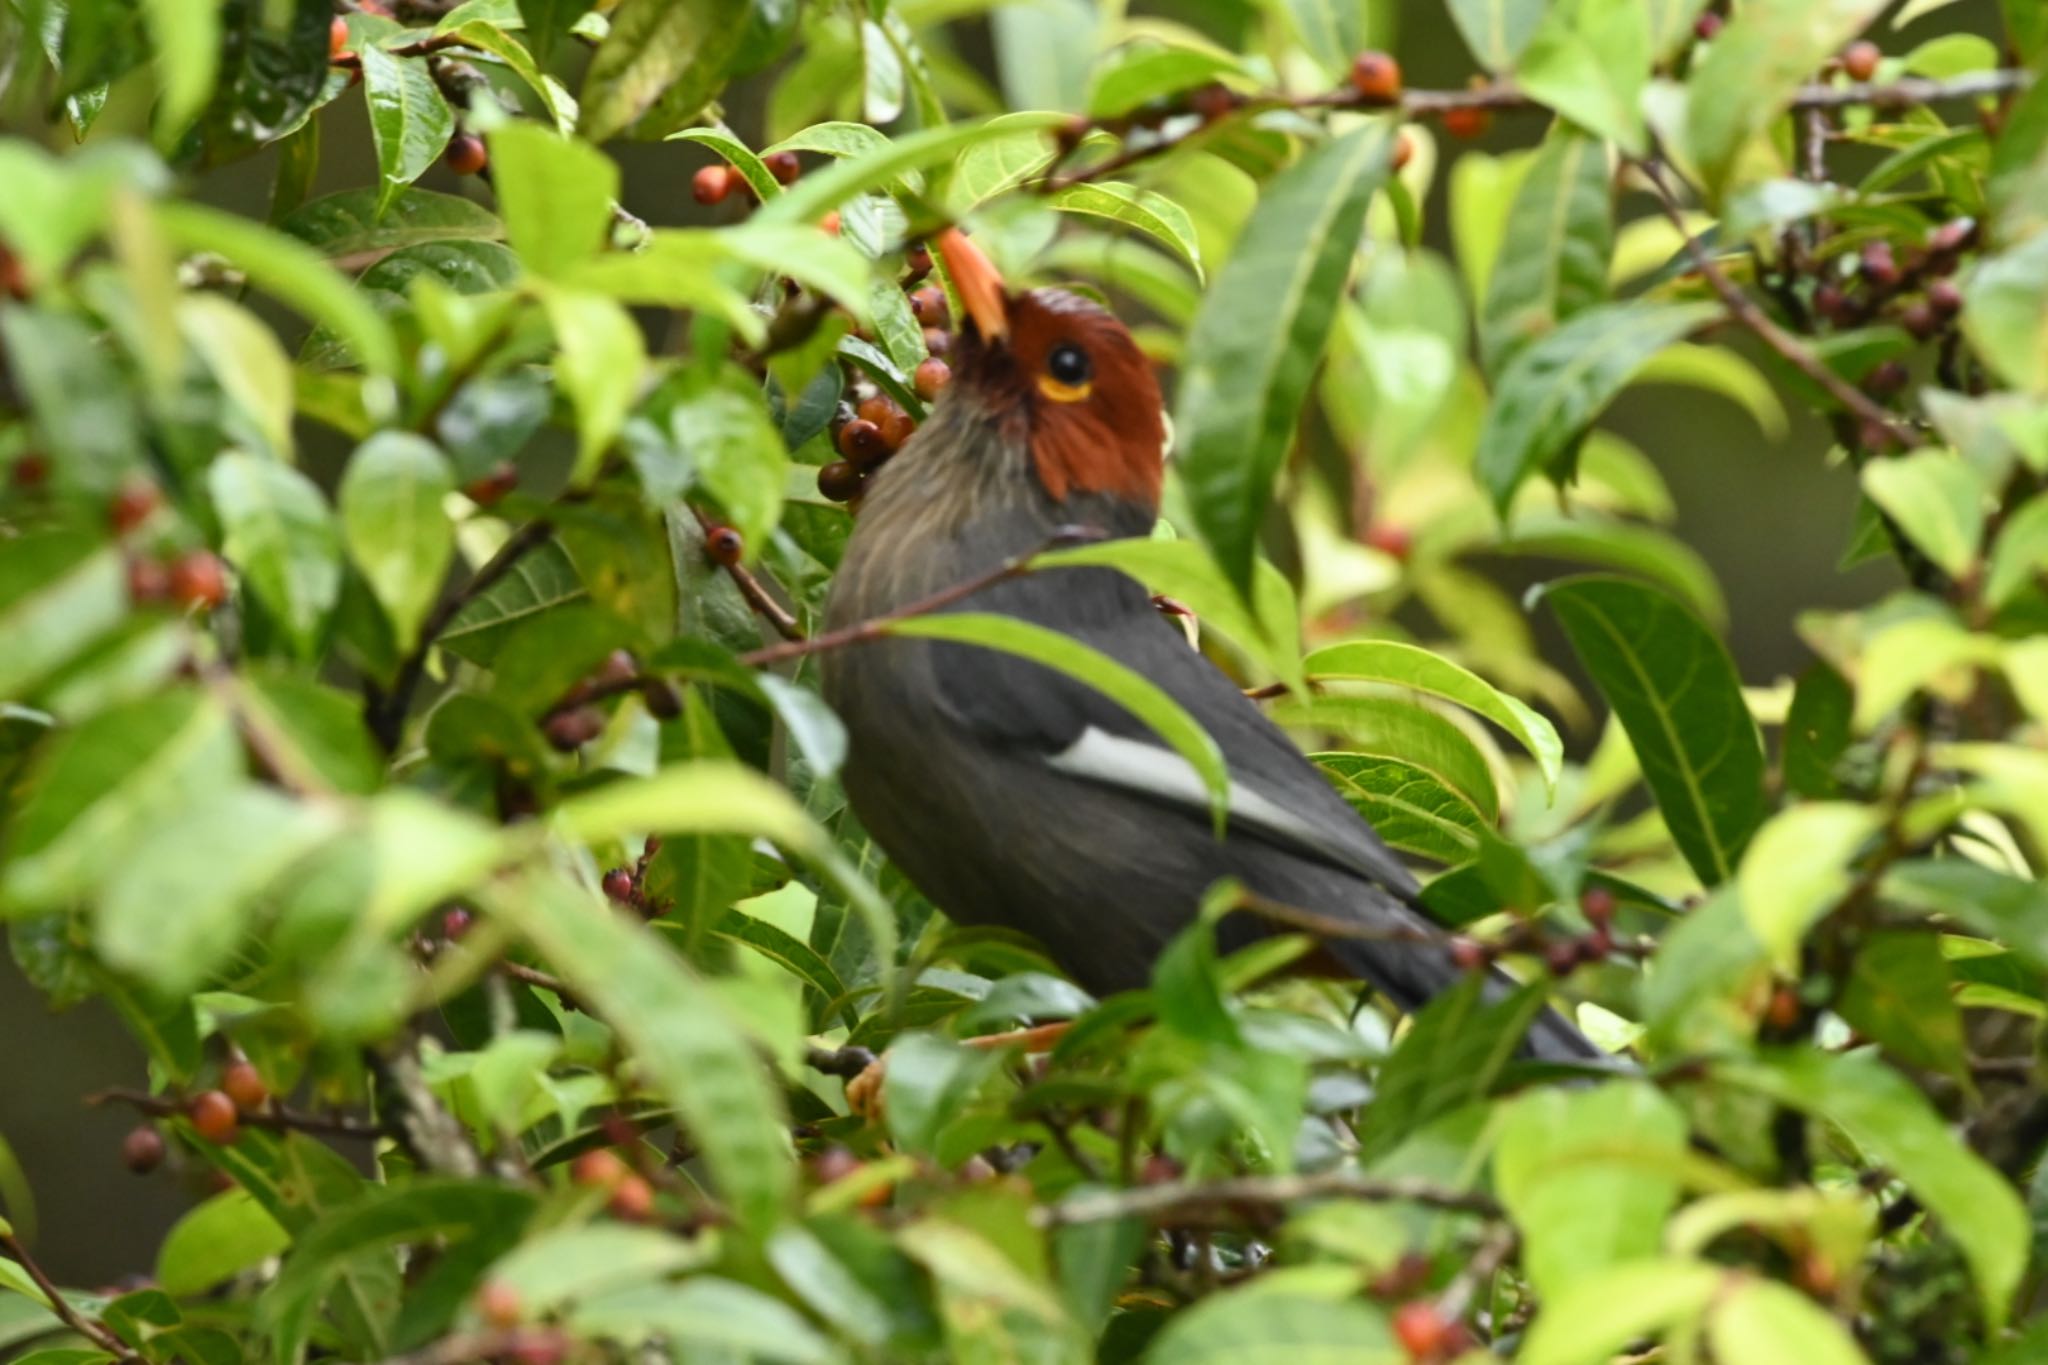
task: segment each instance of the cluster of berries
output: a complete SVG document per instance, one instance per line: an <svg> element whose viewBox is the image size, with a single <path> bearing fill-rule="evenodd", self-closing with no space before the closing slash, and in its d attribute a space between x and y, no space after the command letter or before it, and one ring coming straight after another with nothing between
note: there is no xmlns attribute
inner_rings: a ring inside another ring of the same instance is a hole
<svg viewBox="0 0 2048 1365"><path fill-rule="evenodd" d="M222 1069L218 1087L194 1094L184 1103L184 1113L198 1137L220 1146L232 1146L239 1137L242 1117L262 1111L270 1101L269 1089L254 1065L238 1055ZM123 1165L136 1174L147 1174L157 1169L165 1159L168 1147L158 1127L147 1122L128 1133L122 1144Z"/></svg>
<svg viewBox="0 0 2048 1365"><path fill-rule="evenodd" d="M1617 949L1612 927L1618 901L1611 891L1598 886L1585 889L1580 898L1580 909L1592 927L1587 935L1571 937L1552 937L1538 921L1518 920L1500 940L1488 942L1460 935L1449 942L1452 958L1463 971L1484 971L1500 956L1511 953L1531 953L1542 957L1548 969L1556 976L1567 976L1580 965L1603 961Z"/></svg>

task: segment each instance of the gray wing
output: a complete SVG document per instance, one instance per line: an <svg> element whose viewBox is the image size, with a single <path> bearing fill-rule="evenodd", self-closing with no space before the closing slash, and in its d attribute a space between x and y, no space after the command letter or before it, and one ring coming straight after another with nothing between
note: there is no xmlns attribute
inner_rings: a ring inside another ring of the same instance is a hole
<svg viewBox="0 0 2048 1365"><path fill-rule="evenodd" d="M1158 612L1139 583L1115 569L1084 568L1044 571L1001 583L964 601L958 610L999 612L1060 631L1130 667L1163 689L1209 731L1225 757L1232 788L1226 837L1278 844L1366 878L1407 901L1418 889L1411 873L1290 741L1228 677L1188 644L1182 631ZM941 707L956 721L994 742L1031 749L1048 765L1078 779L1117 788L1206 824L1211 820L1208 794L1197 772L1137 718L1099 692L1057 671L973 646L937 645L932 659Z"/></svg>

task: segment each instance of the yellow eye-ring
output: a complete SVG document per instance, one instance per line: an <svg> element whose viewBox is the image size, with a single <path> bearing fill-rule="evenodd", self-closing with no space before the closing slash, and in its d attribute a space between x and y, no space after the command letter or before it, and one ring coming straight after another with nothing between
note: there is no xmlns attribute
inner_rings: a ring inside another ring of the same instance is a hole
<svg viewBox="0 0 2048 1365"><path fill-rule="evenodd" d="M1092 360L1083 348L1071 342L1062 342L1051 349L1046 362L1047 373L1039 378L1038 386L1042 394L1055 401L1069 403L1086 400L1092 391Z"/></svg>
<svg viewBox="0 0 2048 1365"><path fill-rule="evenodd" d="M1040 392L1053 401L1064 403L1085 401L1092 393L1092 383L1085 381L1077 385L1064 383L1048 375L1039 377L1037 384Z"/></svg>

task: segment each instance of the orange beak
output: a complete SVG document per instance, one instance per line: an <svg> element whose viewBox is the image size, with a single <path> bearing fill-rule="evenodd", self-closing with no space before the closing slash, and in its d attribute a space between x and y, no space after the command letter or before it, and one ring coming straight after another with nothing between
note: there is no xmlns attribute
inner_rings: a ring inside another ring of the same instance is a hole
<svg viewBox="0 0 2048 1365"><path fill-rule="evenodd" d="M1002 341L1008 337L1008 313L1005 289L1000 275L986 255L957 228L948 228L935 239L936 247L964 308L985 341Z"/></svg>

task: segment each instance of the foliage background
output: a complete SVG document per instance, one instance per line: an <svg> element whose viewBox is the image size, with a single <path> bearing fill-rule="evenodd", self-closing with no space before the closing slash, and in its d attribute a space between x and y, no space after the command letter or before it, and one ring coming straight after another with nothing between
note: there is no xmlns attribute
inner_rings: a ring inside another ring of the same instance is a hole
<svg viewBox="0 0 2048 1365"><path fill-rule="evenodd" d="M1632 440L1654 460L1672 488L1676 534L1706 557L1729 600L1727 638L1744 682L1761 685L1803 670L1812 659L1792 629L1796 614L1815 608L1870 603L1899 582L1891 566L1879 560L1844 574L1835 570L1856 499L1852 481L1819 461L1830 435L1797 398L1786 404L1788 426L1768 434L1736 406L1693 386L1644 385L1621 397L1600 425ZM34 995L10 983L0 994L0 1031L37 1042L6 1063L10 1085L0 1124L36 1184L45 1262L66 1282L99 1282L146 1262L163 1224L189 1204L191 1194L164 1181L131 1182L114 1168L113 1151L129 1120L100 1110L81 1118L72 1104L83 1089L142 1082L132 1042L98 1003L54 1019L44 1016ZM688 173L705 162L698 148L660 143L615 145L628 210L650 223L730 222L731 213L705 212L688 199ZM1448 16L1435 4L1410 4L1376 13L1375 39L1399 53L1413 85L1457 88L1474 68ZM358 96L351 93L322 112L322 161L314 196L374 182L377 166ZM266 204L274 152L196 174L191 197L260 218ZM2003 33L1998 5L1966 2L1937 9L1896 35L1880 22L1872 31L1898 54L1945 33ZM1440 157L1533 146L1544 132L1541 115L1502 117L1476 144L1439 140ZM724 95L729 124L750 145L761 145L762 102L776 79L774 72L734 84ZM1559 573L1557 560L1479 556L1474 564L1511 592ZM332 433L309 426L301 454L308 469L329 484L349 446ZM1599 705L1547 612L1534 619L1540 650ZM956 28L964 57L985 71L996 69L994 47L981 20L969 15ZM1445 176L1437 175L1425 200L1426 243L1448 253ZM418 182L440 192L475 193L438 166ZM1879 154L1847 149L1836 164L1845 179L1874 163ZM570 438L560 432L543 439L541 461L563 459ZM1592 727L1565 728L1574 756L1589 753ZM49 132L17 103L14 129L43 137ZM1199 22L1231 15L1220 5L1215 14L1176 9L1171 17ZM1716 337L1761 360L1751 339L1725 332ZM1427 631L1428 618L1407 605L1402 623ZM1647 201L1636 195L1626 211L1644 214ZM257 306L290 329L289 315Z"/></svg>

